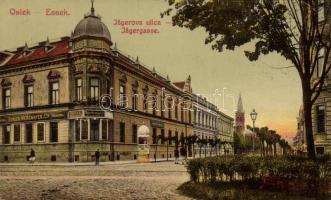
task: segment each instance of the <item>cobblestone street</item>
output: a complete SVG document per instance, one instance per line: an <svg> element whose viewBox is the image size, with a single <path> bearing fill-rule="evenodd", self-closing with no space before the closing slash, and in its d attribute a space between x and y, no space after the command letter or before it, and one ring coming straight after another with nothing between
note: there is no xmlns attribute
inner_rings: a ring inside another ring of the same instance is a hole
<svg viewBox="0 0 331 200"><path fill-rule="evenodd" d="M183 165L176 165L172 162L160 162L162 163L126 164L118 164L97 166L1 166L0 171L0 199L10 200L11 199L190 199L179 194L177 190L177 187L188 180L188 175Z"/></svg>

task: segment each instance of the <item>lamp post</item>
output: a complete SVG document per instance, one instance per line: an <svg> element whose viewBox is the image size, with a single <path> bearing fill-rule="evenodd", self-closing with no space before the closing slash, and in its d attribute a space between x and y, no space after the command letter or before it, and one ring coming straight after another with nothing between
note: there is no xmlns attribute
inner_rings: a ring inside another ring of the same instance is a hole
<svg viewBox="0 0 331 200"><path fill-rule="evenodd" d="M255 110L254 108L253 110L250 114L253 124L253 133L256 133L254 132L255 130L255 122L258 114ZM254 138L253 139L253 153L255 150L255 138ZM253 138L254 136L253 134Z"/></svg>

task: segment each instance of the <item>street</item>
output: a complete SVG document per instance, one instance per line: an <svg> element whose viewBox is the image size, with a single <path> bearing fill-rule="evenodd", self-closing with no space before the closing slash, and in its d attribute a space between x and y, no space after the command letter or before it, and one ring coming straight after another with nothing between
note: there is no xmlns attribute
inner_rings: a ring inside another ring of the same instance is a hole
<svg viewBox="0 0 331 200"><path fill-rule="evenodd" d="M95 166L1 166L0 171L0 199L89 199L185 199L190 199L179 194L176 189L181 184L189 180L185 167L182 165L176 165L172 162L160 162L158 163L145 163L139 164L135 163L127 164L129 163Z"/></svg>

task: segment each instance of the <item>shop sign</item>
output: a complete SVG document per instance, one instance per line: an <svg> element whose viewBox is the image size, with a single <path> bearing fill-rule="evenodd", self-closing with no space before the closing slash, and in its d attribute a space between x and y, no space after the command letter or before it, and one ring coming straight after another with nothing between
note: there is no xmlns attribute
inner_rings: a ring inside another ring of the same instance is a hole
<svg viewBox="0 0 331 200"><path fill-rule="evenodd" d="M0 123L9 123L13 122L30 121L46 120L53 119L59 119L67 117L65 112L55 112L53 113L34 113L30 114L16 115L4 116L0 117Z"/></svg>
<svg viewBox="0 0 331 200"><path fill-rule="evenodd" d="M75 118L83 117L83 111L81 110L77 110L79 111L69 111L69 115L68 113L70 119Z"/></svg>
<svg viewBox="0 0 331 200"><path fill-rule="evenodd" d="M88 117L104 117L105 116L104 111L94 111L89 110L85 111L85 116Z"/></svg>
<svg viewBox="0 0 331 200"><path fill-rule="evenodd" d="M149 122L151 123L151 127L156 128L164 128L164 122L160 121L152 120Z"/></svg>

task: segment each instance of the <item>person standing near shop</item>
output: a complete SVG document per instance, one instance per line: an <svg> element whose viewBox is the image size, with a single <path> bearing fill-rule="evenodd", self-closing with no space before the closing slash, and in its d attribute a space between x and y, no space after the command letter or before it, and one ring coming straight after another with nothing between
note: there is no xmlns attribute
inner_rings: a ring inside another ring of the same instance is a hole
<svg viewBox="0 0 331 200"><path fill-rule="evenodd" d="M100 152L98 148L97 151L95 153L95 165L99 165L100 153Z"/></svg>

